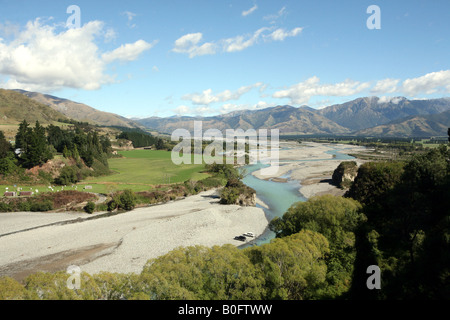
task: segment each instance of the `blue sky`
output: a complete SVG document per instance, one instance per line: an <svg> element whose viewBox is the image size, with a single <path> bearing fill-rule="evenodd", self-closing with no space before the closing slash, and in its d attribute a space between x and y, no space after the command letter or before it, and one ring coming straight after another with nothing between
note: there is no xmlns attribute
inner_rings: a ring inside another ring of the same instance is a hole
<svg viewBox="0 0 450 320"><path fill-rule="evenodd" d="M307 105L318 108L364 96L380 96L384 101L399 96L418 99L448 96L450 92L450 2L446 0L424 1L382 1L378 0L332 1L270 1L266 0L210 1L128 1L0 0L0 88L16 88L47 93L87 104L95 108L129 117L188 115L213 115L244 109L255 109L287 104L295 106ZM370 4L380 7L381 29L368 29L366 23L373 13L366 13ZM71 5L78 5L81 14L79 28L67 28L67 19L73 15L66 10Z"/></svg>

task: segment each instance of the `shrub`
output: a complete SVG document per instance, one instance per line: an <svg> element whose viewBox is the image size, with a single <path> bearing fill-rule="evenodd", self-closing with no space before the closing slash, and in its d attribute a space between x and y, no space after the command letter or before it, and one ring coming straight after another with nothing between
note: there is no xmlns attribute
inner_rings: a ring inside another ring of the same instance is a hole
<svg viewBox="0 0 450 320"><path fill-rule="evenodd" d="M110 213L111 212L115 210L119 207L119 205L117 201L119 199L114 199L114 198L108 202L107 205L107 209Z"/></svg>
<svg viewBox="0 0 450 320"><path fill-rule="evenodd" d="M18 203L17 207L19 211L30 211L31 209L31 203L28 201L22 201Z"/></svg>
<svg viewBox="0 0 450 320"><path fill-rule="evenodd" d="M120 193L114 195L111 201L109 201L107 207L108 211L114 211L115 209L132 210L136 206L137 198L135 194L132 190L127 189Z"/></svg>
<svg viewBox="0 0 450 320"><path fill-rule="evenodd" d="M136 197L133 191L126 189L128 190L124 190L123 192L120 196L120 201L119 208L126 210L133 210L136 204Z"/></svg>
<svg viewBox="0 0 450 320"><path fill-rule="evenodd" d="M17 167L13 160L9 157L4 158L0 159L0 174L6 175L10 174L15 171Z"/></svg>
<svg viewBox="0 0 450 320"><path fill-rule="evenodd" d="M61 171L59 177L55 179L55 183L61 185L67 185L72 184L78 182L77 171L74 167L69 166L65 166Z"/></svg>
<svg viewBox="0 0 450 320"><path fill-rule="evenodd" d="M2 202L0 202L0 212L11 212L12 210L11 206L9 204Z"/></svg>
<svg viewBox="0 0 450 320"><path fill-rule="evenodd" d="M30 211L35 212L44 212L48 211L53 210L53 202L50 200L44 200L40 201L32 201L30 207Z"/></svg>
<svg viewBox="0 0 450 320"><path fill-rule="evenodd" d="M85 212L91 214L95 211L96 207L95 203L91 201L90 200L84 208Z"/></svg>

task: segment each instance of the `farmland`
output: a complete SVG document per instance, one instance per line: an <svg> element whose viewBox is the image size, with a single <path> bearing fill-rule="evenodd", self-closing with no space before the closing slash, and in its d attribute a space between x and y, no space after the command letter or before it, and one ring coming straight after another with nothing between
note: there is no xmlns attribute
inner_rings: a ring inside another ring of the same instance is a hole
<svg viewBox="0 0 450 320"><path fill-rule="evenodd" d="M108 159L110 169L113 173L107 176L89 178L77 184L64 187L59 186L54 187L54 191L67 190L72 190L85 191L97 193L108 193L125 189L130 189L136 192L141 191L151 190L154 186L168 184L183 182L190 179L195 180L200 180L209 176L201 171L205 170L203 164L181 165L176 165L171 162L171 153L167 151L149 150L131 150L118 152L122 157ZM19 187L23 187L23 191L30 190L42 192L51 191L47 186L24 186L2 185L0 190L5 191L7 187L11 191L15 190ZM92 186L92 189L84 190L84 186Z"/></svg>

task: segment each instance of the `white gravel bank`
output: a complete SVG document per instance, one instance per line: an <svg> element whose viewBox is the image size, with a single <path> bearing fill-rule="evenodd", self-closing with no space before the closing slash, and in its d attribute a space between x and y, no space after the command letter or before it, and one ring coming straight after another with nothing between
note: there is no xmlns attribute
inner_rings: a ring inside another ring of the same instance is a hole
<svg viewBox="0 0 450 320"><path fill-rule="evenodd" d="M48 257L52 255L53 263L59 253L81 250L93 246L109 245L109 248L82 259L77 255L77 261L64 260L65 268L71 264L82 261L87 262L79 265L81 270L93 274L103 271L127 273L132 272L139 273L147 260L160 256L179 246L203 245L208 246L228 244L240 245L243 243L232 238L246 232L252 232L256 235L263 233L268 223L262 208L220 205L214 195L216 191L212 190L185 199L161 205L143 208L109 217L76 223L48 226L0 237L0 275L21 271L22 262L33 260L36 269L49 265ZM0 226L4 218L9 228L5 227L4 231L21 229L21 219L25 230L32 225L29 214L18 214L13 223L10 216L0 215ZM40 218L38 213L33 219L37 225L58 220L59 214ZM73 219L77 216L68 214L60 217L61 221L67 218Z"/></svg>

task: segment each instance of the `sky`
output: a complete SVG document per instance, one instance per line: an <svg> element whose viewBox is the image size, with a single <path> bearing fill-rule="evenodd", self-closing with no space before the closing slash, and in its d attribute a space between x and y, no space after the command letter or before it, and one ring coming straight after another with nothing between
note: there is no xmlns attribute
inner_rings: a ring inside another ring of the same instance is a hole
<svg viewBox="0 0 450 320"><path fill-rule="evenodd" d="M0 88L19 89L45 93L83 103L100 110L136 118L182 115L216 115L244 109L255 110L280 105L323 107L367 96L378 96L383 101L394 101L395 97L402 96L412 99L424 99L450 96L450 0L418 1L345 0L341 1L207 0L123 1L39 0L0 0Z"/></svg>

